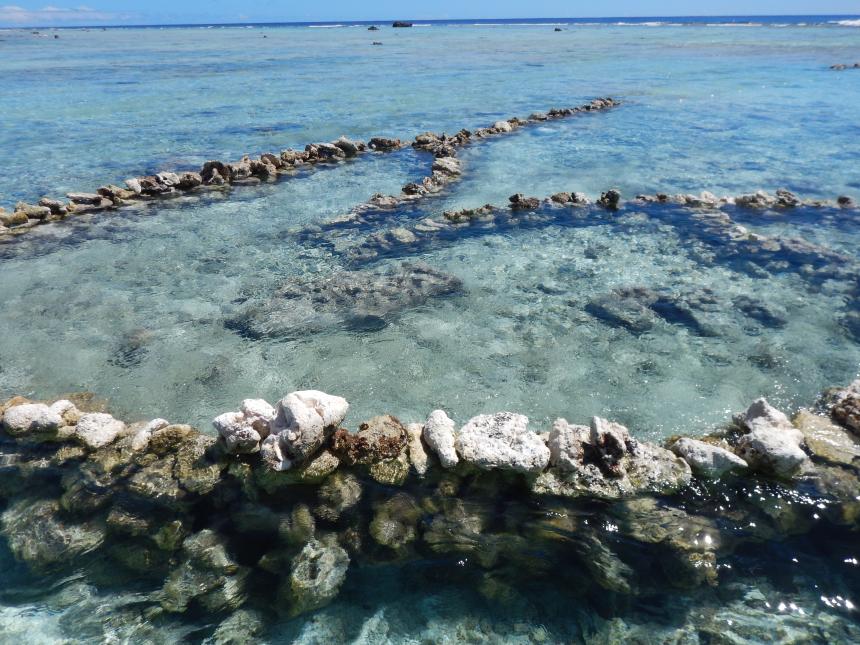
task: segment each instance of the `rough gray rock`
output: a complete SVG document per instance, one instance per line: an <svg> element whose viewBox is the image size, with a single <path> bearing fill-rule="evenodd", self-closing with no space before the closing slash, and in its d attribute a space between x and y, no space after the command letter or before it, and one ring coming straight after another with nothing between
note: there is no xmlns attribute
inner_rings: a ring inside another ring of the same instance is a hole
<svg viewBox="0 0 860 645"><path fill-rule="evenodd" d="M549 464L550 451L538 435L528 430L528 418L523 415L507 412L476 416L460 429L455 441L456 450L462 460L484 470L507 470L524 473L536 473L541 471Z"/></svg>
<svg viewBox="0 0 860 645"><path fill-rule="evenodd" d="M373 137L368 143L368 147L375 151L386 152L398 149L402 146L402 142L398 139L379 137Z"/></svg>
<svg viewBox="0 0 860 645"><path fill-rule="evenodd" d="M15 207L15 213L23 213L28 219L37 220L43 220L47 218L51 215L51 209L47 207L34 205L23 202L18 202Z"/></svg>
<svg viewBox="0 0 860 645"><path fill-rule="evenodd" d="M832 391L829 396L829 402L833 419L856 434L860 435L860 379L853 382L847 387Z"/></svg>
<svg viewBox="0 0 860 645"><path fill-rule="evenodd" d="M737 446L739 453L753 469L779 478L790 479L801 473L804 467L808 462L808 458L801 448L797 439L791 432L780 428L760 428L743 435L739 440Z"/></svg>
<svg viewBox="0 0 860 645"><path fill-rule="evenodd" d="M349 405L344 398L313 390L290 393L277 404L275 415L270 425L272 434L263 443L263 457L269 467L275 470L287 470L296 464L304 462L316 453L330 436L346 415Z"/></svg>
<svg viewBox="0 0 860 645"><path fill-rule="evenodd" d="M521 193L518 193L509 197L510 208L514 210L532 210L537 209L540 205L540 199L533 197L528 197Z"/></svg>
<svg viewBox="0 0 860 645"><path fill-rule="evenodd" d="M438 457L443 468L451 468L457 465L459 458L455 446L455 440L456 432L454 423L443 410L435 410L429 416L423 427L423 439Z"/></svg>
<svg viewBox="0 0 860 645"><path fill-rule="evenodd" d="M102 413L90 413L82 416L75 427L75 436L86 448L96 449L113 442L125 429L125 424L108 414Z"/></svg>
<svg viewBox="0 0 860 645"><path fill-rule="evenodd" d="M346 463L351 464L371 465L386 460L394 459L400 456L406 446L406 430L399 420L390 415L380 415L361 423L357 432L352 433L343 428L335 432L332 442L332 451Z"/></svg>
<svg viewBox="0 0 860 645"><path fill-rule="evenodd" d="M365 150L365 144L353 141L342 135L338 140L334 141L332 144L342 150L347 158L353 157Z"/></svg>
<svg viewBox="0 0 860 645"><path fill-rule="evenodd" d="M752 431L757 429L776 428L786 429L790 431L795 429L786 415L769 404L765 398L759 398L753 402L745 412L734 416L734 421L740 426L748 431ZM797 432L797 443L802 439Z"/></svg>
<svg viewBox="0 0 860 645"><path fill-rule="evenodd" d="M0 517L0 528L8 541L9 547L16 558L27 563L38 571L63 562L67 563L82 555L100 547L105 538L104 526L97 522L67 523L60 516L60 505L54 500L35 500L28 498L20 498L10 503Z"/></svg>
<svg viewBox="0 0 860 645"><path fill-rule="evenodd" d="M274 408L262 399L247 399L242 402L241 411L224 413L213 420L213 425L225 442L228 452L236 454L245 454L257 452L260 447L260 442L270 434L270 425L274 418L275 412Z"/></svg>
<svg viewBox="0 0 860 645"><path fill-rule="evenodd" d="M423 426L419 423L410 423L406 425L408 455L410 464L415 470L419 477L423 477L427 472L429 465L427 451L423 437Z"/></svg>
<svg viewBox="0 0 860 645"><path fill-rule="evenodd" d="M710 479L718 479L726 474L741 472L747 469L747 463L731 451L709 443L689 438L681 438L671 446L671 450L686 461L690 466L695 475Z"/></svg>
<svg viewBox="0 0 860 645"><path fill-rule="evenodd" d="M634 440L625 426L595 417L587 431L584 427L572 425L561 419L556 422L549 438L550 450L552 454L552 467L539 475L533 485L533 490L538 493L569 497L592 497L611 500L626 498L646 493L671 494L688 485L691 477L690 466L671 452L660 447Z"/></svg>
<svg viewBox="0 0 860 645"><path fill-rule="evenodd" d="M621 195L619 191L615 189L611 189L601 194L601 195L597 202L597 203L607 209L613 211L618 209L621 199Z"/></svg>
<svg viewBox="0 0 860 645"><path fill-rule="evenodd" d="M55 406L50 406L40 403L13 406L7 409L3 417L3 427L8 434L15 437L27 435L55 432L63 422L61 414Z"/></svg>
<svg viewBox="0 0 860 645"><path fill-rule="evenodd" d="M584 453L583 445L588 442L591 432L589 427L585 426L569 424L565 419L557 419L554 423L548 439L548 447L550 451L550 464L562 471L569 472L579 469L583 463Z"/></svg>
<svg viewBox="0 0 860 645"><path fill-rule="evenodd" d="M763 397L753 403L745 412L735 417L736 424L749 431L738 439L737 446L738 453L754 470L780 478L789 479L799 474L808 463L809 459L801 447L803 440L803 434L793 426L785 414L769 405Z"/></svg>
<svg viewBox="0 0 860 645"><path fill-rule="evenodd" d="M814 456L832 463L851 466L860 461L860 440L850 432L842 427L833 423L829 418L815 414L807 410L800 410L793 419L793 423L804 436L805 445Z"/></svg>

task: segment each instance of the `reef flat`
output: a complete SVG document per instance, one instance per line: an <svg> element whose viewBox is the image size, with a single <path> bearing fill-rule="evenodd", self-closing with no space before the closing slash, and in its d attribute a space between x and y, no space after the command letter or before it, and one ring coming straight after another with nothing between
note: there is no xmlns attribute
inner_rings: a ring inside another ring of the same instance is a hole
<svg viewBox="0 0 860 645"><path fill-rule="evenodd" d="M136 588L135 609L111 619L114 636L139 639L153 629L206 615L213 643L248 642L264 637L273 621L317 610L332 602L348 579L367 569L391 564L432 576L437 568L453 573L464 566L480 578L480 593L504 605L528 585L564 583L601 591L615 605L626 596L718 587L735 579L731 564L809 534L835 541L860 529L860 386L859 382L826 392L818 406L788 417L760 398L717 432L701 437L672 437L661 446L638 440L624 426L595 416L586 426L558 419L550 429L531 428L526 416L509 412L475 416L459 428L442 409L432 412L424 423L404 423L389 415L372 417L350 432L343 426L350 404L343 398L316 391L293 391L273 406L262 400L244 400L239 411L223 413L213 421L218 439L163 419L127 424L102 411L90 411L93 400L79 397L44 403L15 398L2 405L0 493L5 503L0 529L15 557L38 573L58 575L74 570L97 583L105 566L111 569L114 588ZM845 624L839 638L855 638L860 630ZM701 634L716 634L703 622Z"/></svg>

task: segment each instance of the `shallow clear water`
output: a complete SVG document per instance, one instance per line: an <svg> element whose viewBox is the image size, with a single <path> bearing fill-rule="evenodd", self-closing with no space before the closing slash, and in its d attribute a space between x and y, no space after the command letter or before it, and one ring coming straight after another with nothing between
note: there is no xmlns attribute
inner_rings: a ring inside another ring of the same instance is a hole
<svg viewBox="0 0 860 645"><path fill-rule="evenodd" d="M372 234L453 208L505 203L512 192L543 196L565 189L597 194L616 186L627 196L658 191L733 194L786 187L808 198L860 193L860 71L831 72L829 64L860 60L860 29L849 27L580 26L557 33L547 26L438 26L404 31L300 28L61 31L57 40L19 31L0 31L1 205L93 187L147 172L195 167L208 158L225 159L339 137L412 136L426 130L451 132L611 94L625 102L616 110L531 127L463 149L464 177L439 196L357 227L334 228L326 238L303 233L344 213L376 192L389 193L428 173L429 159L411 150L359 159L224 196L208 194L47 225L0 247L0 392L46 398L84 389L106 399L115 415L129 419L162 416L207 428L211 418L250 396L275 400L293 389L316 388L345 396L353 404L348 425L385 411L411 422L442 406L461 424L476 413L509 409L528 414L542 430L558 415L582 422L595 413L617 419L647 439L706 431L762 394L786 410L810 404L824 387L849 381L860 372L860 343L839 321L856 307L857 215L806 209L778 214L731 211L732 220L762 234L801 238L841 254L839 276L815 280L800 266L764 270L748 250L728 256L691 215L667 207L628 207L616 216L594 208L515 226L470 227L421 247L401 246L374 260L355 259ZM386 599L365 605L358 578L343 600L308 623L294 621L283 628L300 642L415 640L540 642L543 622L549 642L582 637L606 625L567 624L564 611L535 602L509 622L467 591L423 594L413 623L393 619L418 591L387 588ZM248 338L228 322L288 281L326 280L341 270L376 272L417 260L462 280L460 292L395 310L371 328L333 323L276 337ZM63 593L98 604L100 591L66 580L49 599L2 609L3 637L37 631L46 643L61 637L65 619L80 636L84 619ZM635 331L594 314L594 302L633 287L649 289L676 303L703 302L691 320L647 312L647 328ZM738 300L763 306L776 318L763 320L737 306ZM805 583L787 587L808 605L818 598ZM631 622L647 622L647 606ZM790 592L768 590L769 601ZM585 611L576 621L597 620Z"/></svg>
<svg viewBox="0 0 860 645"><path fill-rule="evenodd" d="M354 400L355 419L383 409L416 420L437 404L449 407L459 421L482 409L516 407L543 421L562 414L578 418L600 412L618 416L647 433L664 434L716 422L753 390L789 405L802 404L823 386L852 377L857 370L855 346L835 331L829 312L839 295L813 294L789 274L769 283L769 298L792 311L788 327L766 335L737 318L730 305L721 307L723 331L714 338L692 338L670 325L642 337L607 327L582 313L582 302L614 286L678 288L683 284L748 293L761 288L755 279L745 284L731 268L699 266L686 252L684 232L651 224L516 231L454 241L422 257L466 281L464 295L405 312L383 331L361 334L333 330L288 342L244 340L223 327L235 299L245 293L265 294L290 276L333 271L344 261L326 247L294 241L288 231L346 212L374 192L390 192L427 172L427 160L407 150L390 157L374 157L258 189L240 189L235 200L190 200L53 227L3 251L2 324L13 332L0 339L1 391L46 396L75 389L91 389L125 415L164 415L201 424L246 395L276 397L294 387L325 387ZM339 136L410 135L428 129L449 131L609 93L626 100L619 110L532 127L464 150L465 179L411 217L490 202L502 205L513 191L543 196L564 189L596 194L612 185L626 193L712 190L720 195L784 186L810 197L831 197L858 189L855 167L860 158L860 89L851 72L831 73L829 63L860 57L860 31L851 28L573 27L559 34L542 27L439 27L381 33L384 47L371 48L364 29L205 29L62 31L59 41L4 31L2 72L12 90L0 95L0 108L14 127L2 129L0 149L11 151L0 184L3 202L89 188L147 170L192 167L208 157L229 157ZM838 227L828 226L813 235L820 244L840 246ZM598 261L581 257L594 244L602 249ZM538 288L545 280L557 283L550 295Z"/></svg>

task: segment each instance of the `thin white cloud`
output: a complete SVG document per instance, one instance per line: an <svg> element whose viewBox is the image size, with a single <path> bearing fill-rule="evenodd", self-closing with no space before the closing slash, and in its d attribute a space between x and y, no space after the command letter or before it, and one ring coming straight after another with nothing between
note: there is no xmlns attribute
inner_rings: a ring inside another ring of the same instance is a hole
<svg viewBox="0 0 860 645"><path fill-rule="evenodd" d="M82 24L96 24L130 19L132 14L125 14L97 11L85 6L80 6L72 8L66 8L48 5L40 9L28 9L15 5L1 5L0 10L0 24L27 25Z"/></svg>

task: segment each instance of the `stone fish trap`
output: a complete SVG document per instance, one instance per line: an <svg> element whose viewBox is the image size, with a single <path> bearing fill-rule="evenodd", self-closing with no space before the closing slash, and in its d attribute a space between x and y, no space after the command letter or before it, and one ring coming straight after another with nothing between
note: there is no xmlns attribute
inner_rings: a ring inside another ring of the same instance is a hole
<svg viewBox="0 0 860 645"><path fill-rule="evenodd" d="M333 601L355 565L420 562L446 567L463 561L499 586L551 579L562 569L607 598L720 585L722 562L731 562L737 549L768 552L773 543L815 531L818 540L842 538L859 529L860 383L828 392L822 405L830 417L802 410L791 420L760 398L723 430L700 439L670 439L664 447L635 440L623 425L595 417L587 427L558 420L548 434L533 433L525 416L509 412L477 416L458 429L442 410L433 412L425 423L404 425L389 415L370 418L354 434L339 428L350 406L344 399L316 391L292 392L274 407L262 400L246 400L241 409L215 418L219 439L161 419L128 425L103 412L86 412L87 400L33 403L19 397L1 405L3 434L0 438L0 495L6 504L0 527L14 556L39 572L87 571L101 557L114 564L115 584L141 585L142 575L149 590L139 601L149 617L194 615L200 611L229 625L241 618L259 635L269 615L297 616Z"/></svg>
<svg viewBox="0 0 860 645"><path fill-rule="evenodd" d="M722 264L752 275L795 273L814 290L833 279L852 285L860 281L860 267L854 257L794 236L769 236L751 232L731 219L733 214L745 211L770 211L788 214L807 208L835 218L856 210L856 204L846 197L834 202L802 200L786 190L778 190L775 196L760 191L754 194L719 198L712 195L640 195L626 204L617 190L609 189L593 204L581 193L558 193L546 199L513 194L507 207L490 205L447 212L415 221L400 219L394 227L380 229L357 241L342 237L335 251L344 258L346 266L353 268L370 266L384 259L409 257L462 241L463 239L517 229L522 230L552 226L583 227L611 224L630 211L643 211L650 219L677 227L683 236L700 243L708 256L700 259L705 264ZM639 334L649 331L658 319L683 327L695 336L715 336L719 333L707 321L709 312L721 310L719 295L689 288L680 294L631 285L575 305L602 322ZM778 328L787 324L784 313L746 295L721 304L735 309L748 318L767 327ZM841 329L852 339L860 337L860 306L856 287L848 290L843 313L839 318ZM322 244L328 235L311 227L299 234L302 240ZM278 301L251 309L256 313L278 306ZM344 302L349 312L357 303Z"/></svg>
<svg viewBox="0 0 860 645"><path fill-rule="evenodd" d="M398 139L375 137L365 144L342 137L335 142L307 144L304 151L284 150L278 154L264 153L256 160L246 155L238 162L207 161L199 171L167 172L126 180L127 188L111 185L102 186L95 193L68 193L69 203L43 196L38 204L18 203L11 214L0 208L0 240L8 240L41 224L60 221L71 215L113 210L143 200L172 197L193 191L226 189L231 186L256 185L294 172L297 168L335 163L372 151L391 152L400 149L404 144ZM475 139L510 133L520 126L584 113L607 110L620 104L612 98L599 98L576 108L551 109L548 113L535 113L527 119L514 118L498 121L494 125L471 132L464 129L452 137L430 133L418 135L413 144L414 149L430 152L436 157L431 174L417 183L406 184L400 197L375 194L365 207L390 208L402 201L414 200L439 191L460 174L460 163L455 157L457 149Z"/></svg>

